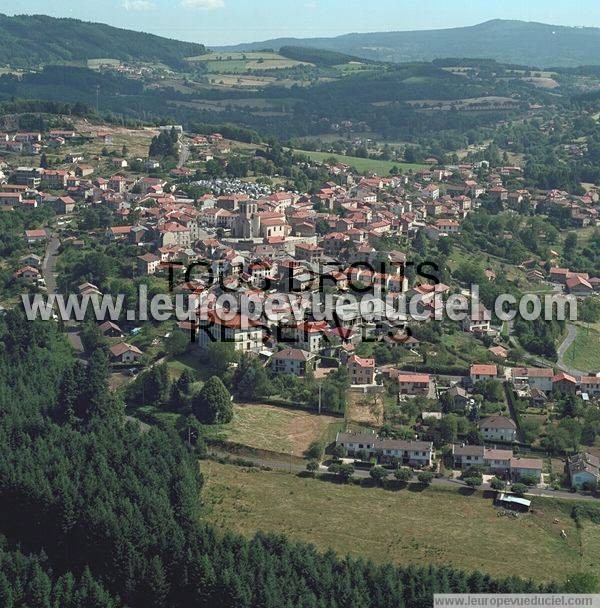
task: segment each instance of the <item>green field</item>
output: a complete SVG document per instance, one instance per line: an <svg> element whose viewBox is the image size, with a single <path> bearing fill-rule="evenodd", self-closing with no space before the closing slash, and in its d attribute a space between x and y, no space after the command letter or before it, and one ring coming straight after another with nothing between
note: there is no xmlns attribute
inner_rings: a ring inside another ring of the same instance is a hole
<svg viewBox="0 0 600 608"><path fill-rule="evenodd" d="M299 65L313 65L303 62L290 59L273 52L225 52L223 53L212 53L187 59L193 62L202 62L209 73L218 74L235 74L242 73L253 70L263 70L289 68Z"/></svg>
<svg viewBox="0 0 600 608"><path fill-rule="evenodd" d="M184 370L191 372L196 376L204 379L208 376L208 372L203 364L197 351L194 350L172 357L167 362L171 377L179 377Z"/></svg>
<svg viewBox="0 0 600 608"><path fill-rule="evenodd" d="M578 333L576 338L566 352L563 359L564 364L586 372L596 372L600 371L600 332L589 328L585 325L579 324L577 327Z"/></svg>
<svg viewBox="0 0 600 608"><path fill-rule="evenodd" d="M336 484L309 478L301 478L283 472L265 471L204 462L201 467L206 479L202 495L204 518L224 532L229 529L249 536L259 530L285 534L294 540L311 543L321 550L332 548L342 555L369 558L376 562L384 562L450 565L467 570L477 569L498 576L514 575L533 578L539 581L564 580L569 573L581 570L597 571L600 566L600 526L585 521L581 531L577 529L570 515L572 502L534 498L534 512L520 517L498 517L491 500L478 491L472 496L463 496L453 488L431 487L419 492L417 484L398 491ZM565 530L567 538L561 539L560 531Z"/></svg>
<svg viewBox="0 0 600 608"><path fill-rule="evenodd" d="M296 153L306 155L315 161L322 162L330 158L334 158L339 162L346 164L354 168L360 173L375 172L382 176L388 176L391 168L395 166L405 172L411 170L415 171L427 167L427 165L406 163L362 158L324 152L319 152L300 150L295 150Z"/></svg>
<svg viewBox="0 0 600 608"><path fill-rule="evenodd" d="M121 61L117 59L107 58L98 58L94 59L87 59L87 67L91 69L97 69L104 65L115 66L120 66Z"/></svg>
<svg viewBox="0 0 600 608"><path fill-rule="evenodd" d="M310 412L289 409L263 404L248 403L234 405L234 418L231 423L218 427L218 437L227 441L245 445L251 448L296 455L301 457L312 441L319 440L325 442L332 441L335 437L335 431L340 429L344 420L330 416L314 414Z"/></svg>

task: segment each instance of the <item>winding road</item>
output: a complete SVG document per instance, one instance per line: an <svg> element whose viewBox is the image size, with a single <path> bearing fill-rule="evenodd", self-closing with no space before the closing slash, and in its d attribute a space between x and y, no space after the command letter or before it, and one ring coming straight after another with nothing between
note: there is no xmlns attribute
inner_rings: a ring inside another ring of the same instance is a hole
<svg viewBox="0 0 600 608"><path fill-rule="evenodd" d="M577 337L578 329L575 325L567 323L567 336L560 345L557 350L557 366L565 372L575 376L586 375L586 372L571 367L566 363L564 358L569 348L573 343Z"/></svg>

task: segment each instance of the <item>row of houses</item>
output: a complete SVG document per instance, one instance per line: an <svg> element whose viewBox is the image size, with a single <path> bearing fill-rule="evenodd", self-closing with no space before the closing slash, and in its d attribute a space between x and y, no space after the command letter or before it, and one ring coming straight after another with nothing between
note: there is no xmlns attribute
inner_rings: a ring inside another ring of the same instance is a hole
<svg viewBox="0 0 600 608"><path fill-rule="evenodd" d="M413 440L405 440L385 438L381 438L374 433L345 431L337 434L335 444L345 449L348 456L366 455L368 457L376 457L381 462L397 461L410 466L421 468L432 467L435 456L435 451L432 442Z"/></svg>
<svg viewBox="0 0 600 608"><path fill-rule="evenodd" d="M518 481L524 477L533 477L538 483L542 480L543 459L518 457L514 455L512 450L491 448L481 445L452 445L452 453L454 465L456 469L482 468L497 476L514 481Z"/></svg>

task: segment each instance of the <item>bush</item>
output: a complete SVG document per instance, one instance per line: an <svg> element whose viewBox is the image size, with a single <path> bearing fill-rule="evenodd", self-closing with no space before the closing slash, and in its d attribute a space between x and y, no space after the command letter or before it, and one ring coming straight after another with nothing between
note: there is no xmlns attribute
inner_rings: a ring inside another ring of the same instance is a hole
<svg viewBox="0 0 600 608"><path fill-rule="evenodd" d="M524 475L520 478L520 482L525 485L530 487L535 486L537 485L538 481L536 477L532 475Z"/></svg>
<svg viewBox="0 0 600 608"><path fill-rule="evenodd" d="M527 486L525 484L521 483L515 483L511 485L511 490L516 496L521 497L524 495L527 490Z"/></svg>
<svg viewBox="0 0 600 608"><path fill-rule="evenodd" d="M501 479L497 477L493 477L490 483L491 488L495 490L504 490L506 486L506 483Z"/></svg>
<svg viewBox="0 0 600 608"><path fill-rule="evenodd" d="M412 476L412 472L409 468L403 467L399 467L393 473L395 478L399 481L406 482L410 480Z"/></svg>
<svg viewBox="0 0 600 608"><path fill-rule="evenodd" d="M333 464L329 466L328 471L335 474L344 482L348 482L352 477L354 473L354 466L350 464L333 463Z"/></svg>
<svg viewBox="0 0 600 608"><path fill-rule="evenodd" d="M346 455L346 451L344 447L341 445L337 445L333 447L332 451L332 455L337 458L342 458Z"/></svg>
<svg viewBox="0 0 600 608"><path fill-rule="evenodd" d="M318 462L315 460L310 460L306 465L306 470L312 474L314 475L317 470L318 470L319 466Z"/></svg>
<svg viewBox="0 0 600 608"><path fill-rule="evenodd" d="M434 477L433 473L428 471L424 471L419 473L417 477L419 482L422 484L427 486L430 485Z"/></svg>
<svg viewBox="0 0 600 608"><path fill-rule="evenodd" d="M305 455L306 457L317 461L322 459L324 451L324 446L321 442L317 441L313 441L306 450Z"/></svg>
<svg viewBox="0 0 600 608"><path fill-rule="evenodd" d="M371 468L369 472L370 476L373 480L379 484L385 480L390 472L381 466L377 465Z"/></svg>
<svg viewBox="0 0 600 608"><path fill-rule="evenodd" d="M481 486L483 482L483 478L479 475L480 476L472 476L465 479L464 480L465 484L471 488L475 488Z"/></svg>

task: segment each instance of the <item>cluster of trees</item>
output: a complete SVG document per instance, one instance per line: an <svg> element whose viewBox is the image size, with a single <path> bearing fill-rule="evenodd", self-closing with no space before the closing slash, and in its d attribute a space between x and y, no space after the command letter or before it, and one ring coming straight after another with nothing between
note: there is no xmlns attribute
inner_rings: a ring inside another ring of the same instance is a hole
<svg viewBox="0 0 600 608"><path fill-rule="evenodd" d="M0 537L0 604L5 608L12 608L30 606L59 606L63 608L117 608L123 604L109 594L100 582L94 579L89 569L84 569L83 573L77 577L70 572L60 575L55 574L49 566L45 554L25 554L18 550L11 550L5 537Z"/></svg>
<svg viewBox="0 0 600 608"><path fill-rule="evenodd" d="M218 376L237 399L243 401L258 401L274 398L305 405L316 410L319 404L319 392L323 411L341 413L346 409L346 393L349 383L347 369L343 366L331 372L323 380L317 381L309 368L304 378L289 374L270 373L255 356L239 353L234 350L232 344L216 342L211 344L203 351L202 362L212 375Z"/></svg>
<svg viewBox="0 0 600 608"><path fill-rule="evenodd" d="M177 149L178 135L173 126L170 132L162 131L156 136L152 138L149 149L149 157L176 157L178 152Z"/></svg>
<svg viewBox="0 0 600 608"><path fill-rule="evenodd" d="M573 271L586 272L591 276L600 276L600 228L595 228L589 237L584 243L580 243L575 232L568 233L564 242L563 253L564 265L573 270ZM568 221L561 225L568 226ZM591 302L594 300L586 300L586 302Z"/></svg>
<svg viewBox="0 0 600 608"><path fill-rule="evenodd" d="M4 213L0 214L0 255L4 258L8 258L26 250L26 245L24 239L24 230L36 228L55 215L54 212L46 206L40 208L32 210L17 207L10 213Z"/></svg>
<svg viewBox="0 0 600 608"><path fill-rule="evenodd" d="M536 319L532 321L527 321L518 315L514 322L514 332L518 337L520 344L531 353L545 356L555 361L557 355L556 346L557 341L564 331L564 321Z"/></svg>
<svg viewBox="0 0 600 608"><path fill-rule="evenodd" d="M550 249L558 242L559 234L557 229L550 222L538 217L531 218L516 214L508 213L492 213L493 209L489 205L470 214L461 224L461 243L470 251L482 251L506 260L514 264L519 264L533 255L548 259ZM484 199L481 204L486 204ZM510 234L510 238L505 237Z"/></svg>
<svg viewBox="0 0 600 608"><path fill-rule="evenodd" d="M285 57L299 61L310 63L321 66L331 66L344 64L350 61L358 61L363 62L364 60L342 53L328 50L294 46L282 46L279 50L279 54Z"/></svg>

